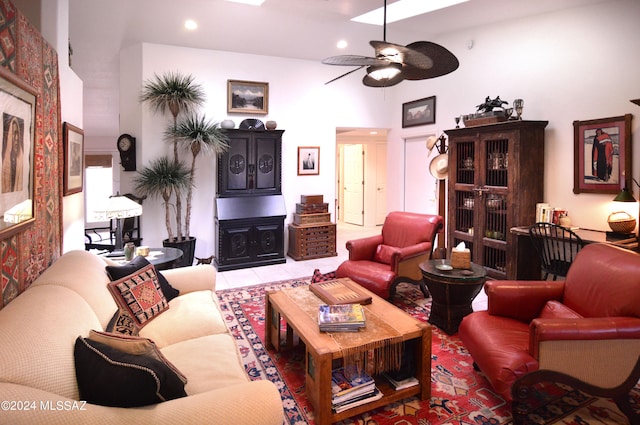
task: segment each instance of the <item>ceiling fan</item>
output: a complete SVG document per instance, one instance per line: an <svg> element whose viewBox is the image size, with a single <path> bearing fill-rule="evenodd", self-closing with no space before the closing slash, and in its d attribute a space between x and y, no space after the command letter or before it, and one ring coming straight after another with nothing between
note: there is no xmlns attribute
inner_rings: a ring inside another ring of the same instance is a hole
<svg viewBox="0 0 640 425"><path fill-rule="evenodd" d="M363 79L363 84L372 87L387 87L395 85L404 80L420 80L433 78L445 75L457 69L459 65L457 58L448 50L442 46L428 41L417 41L404 46L392 43L386 42L386 16L387 0L384 1L383 41L370 41L370 45L375 49L375 57L371 57L356 55L342 55L329 57L322 60L324 64L343 66L357 66L357 68L343 74L324 84L328 84L365 67L367 72Z"/></svg>

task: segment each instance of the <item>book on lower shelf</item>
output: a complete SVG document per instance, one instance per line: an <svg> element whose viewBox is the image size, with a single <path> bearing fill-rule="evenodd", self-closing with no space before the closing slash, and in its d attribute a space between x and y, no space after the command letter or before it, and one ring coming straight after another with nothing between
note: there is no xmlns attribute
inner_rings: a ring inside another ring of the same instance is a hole
<svg viewBox="0 0 640 425"><path fill-rule="evenodd" d="M399 390L412 387L418 385L419 381L414 377L410 377L400 380L395 379L390 375L386 373L381 374L388 380L391 385L395 390Z"/></svg>
<svg viewBox="0 0 640 425"><path fill-rule="evenodd" d="M364 372L354 367L342 367L332 371L332 408L337 413L366 403L381 398L382 394L375 385L374 379Z"/></svg>
<svg viewBox="0 0 640 425"><path fill-rule="evenodd" d="M319 305L318 320L319 328L321 332L357 332L366 325L365 319L364 308L359 304L346 304L342 305Z"/></svg>

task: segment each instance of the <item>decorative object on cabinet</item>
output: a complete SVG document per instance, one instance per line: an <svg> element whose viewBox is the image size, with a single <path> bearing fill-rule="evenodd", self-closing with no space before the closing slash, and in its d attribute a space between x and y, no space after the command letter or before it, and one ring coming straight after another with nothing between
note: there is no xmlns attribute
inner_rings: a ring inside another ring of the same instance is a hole
<svg viewBox="0 0 640 425"><path fill-rule="evenodd" d="M227 80L227 112L232 113L259 114L266 115L268 112L269 82L257 82L237 80Z"/></svg>
<svg viewBox="0 0 640 425"><path fill-rule="evenodd" d="M264 124L261 120L257 119L249 118L251 119L245 119L240 123L239 128L239 129L250 130L264 130L265 128Z"/></svg>
<svg viewBox="0 0 640 425"><path fill-rule="evenodd" d="M490 124L507 121L513 113L513 108L506 108L507 102L503 100L498 95L494 100L487 96L484 102L476 106L477 112L475 113L462 116L463 123L468 127ZM500 108L497 110L493 109Z"/></svg>
<svg viewBox="0 0 640 425"><path fill-rule="evenodd" d="M518 120L522 120L523 106L524 104L523 99L515 99L513 104L517 115L516 119Z"/></svg>
<svg viewBox="0 0 640 425"><path fill-rule="evenodd" d="M337 256L336 245L336 225L330 221L331 214L328 211L328 203L323 203L323 195L301 195L301 202L296 205L296 214L294 212L293 223L288 225L289 235L289 244L288 255L297 261L332 256Z"/></svg>
<svg viewBox="0 0 640 425"><path fill-rule="evenodd" d="M631 187L631 113L623 116L583 121L574 121L574 193L608 193L617 194L621 187Z"/></svg>
<svg viewBox="0 0 640 425"><path fill-rule="evenodd" d="M84 169L83 164L84 153L83 149L84 143L84 133L82 129L65 122L63 126L64 142L64 196L76 193L82 192L83 188L83 181ZM18 181L18 176L11 180L11 175L5 173L5 164L11 164L12 160L7 157L6 163L3 154L2 185L2 192L13 192L22 188L14 187ZM20 129L21 125L16 117L3 114L4 126L7 132L4 136L4 140L9 140L14 137L8 132L17 131L22 135L25 131ZM18 162L23 162L20 157L26 156L22 150L18 158ZM15 171L15 167L12 166L10 170ZM7 116L9 116L9 121L7 122ZM22 169L22 163L19 168ZM22 176L26 175L22 172Z"/></svg>
<svg viewBox="0 0 640 425"><path fill-rule="evenodd" d="M509 229L516 226L529 225L535 222L536 204L543 201L544 131L548 121L513 121L444 131L449 137L448 244L453 247L463 241L471 251L471 262L486 267L488 276L494 278L506 278L508 268L516 266L511 264L515 259L509 246L512 240L508 236Z"/></svg>
<svg viewBox="0 0 640 425"><path fill-rule="evenodd" d="M402 104L402 127L404 128L421 125L434 124L436 115L436 97L434 96L429 97L409 102Z"/></svg>
<svg viewBox="0 0 640 425"><path fill-rule="evenodd" d="M136 138L128 134L122 134L117 141L117 147L120 154L121 164L125 171L136 171Z"/></svg>
<svg viewBox="0 0 640 425"><path fill-rule="evenodd" d="M267 130L275 130L277 127L277 122L273 120L268 120L270 121L266 121L265 126Z"/></svg>
<svg viewBox="0 0 640 425"><path fill-rule="evenodd" d="M298 175L319 175L320 147L304 146L299 146L298 149Z"/></svg>
<svg viewBox="0 0 640 425"><path fill-rule="evenodd" d="M235 123L234 121L229 119L224 119L220 124L221 128L226 129L231 129L235 128Z"/></svg>

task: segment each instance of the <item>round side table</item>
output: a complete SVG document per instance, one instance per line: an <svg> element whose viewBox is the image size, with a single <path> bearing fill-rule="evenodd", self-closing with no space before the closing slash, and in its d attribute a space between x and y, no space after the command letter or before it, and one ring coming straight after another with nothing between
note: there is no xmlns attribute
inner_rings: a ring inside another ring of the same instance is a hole
<svg viewBox="0 0 640 425"><path fill-rule="evenodd" d="M486 271L484 267L471 263L471 269L454 269L444 270L450 266L450 260L427 260L419 265L422 272L423 278L432 298L431 312L428 321L450 335L456 333L463 317L472 312L471 303L481 289L486 279Z"/></svg>

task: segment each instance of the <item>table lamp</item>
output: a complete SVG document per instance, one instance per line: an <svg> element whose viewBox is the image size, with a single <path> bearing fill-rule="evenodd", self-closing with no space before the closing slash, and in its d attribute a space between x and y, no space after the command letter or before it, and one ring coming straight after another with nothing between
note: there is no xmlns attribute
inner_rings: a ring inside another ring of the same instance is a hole
<svg viewBox="0 0 640 425"><path fill-rule="evenodd" d="M626 186L614 199L613 201L616 202L637 202L635 198L633 196L631 192ZM632 178L632 180L640 189L640 183L634 178ZM640 241L640 230L637 235L637 237ZM639 213L638 217L640 218L640 210Z"/></svg>
<svg viewBox="0 0 640 425"><path fill-rule="evenodd" d="M96 219L101 220L107 220L116 219L116 236L114 251L108 256L123 256L122 218L123 219L142 215L142 206L129 198L118 193L117 195L109 197L102 207L94 211Z"/></svg>

